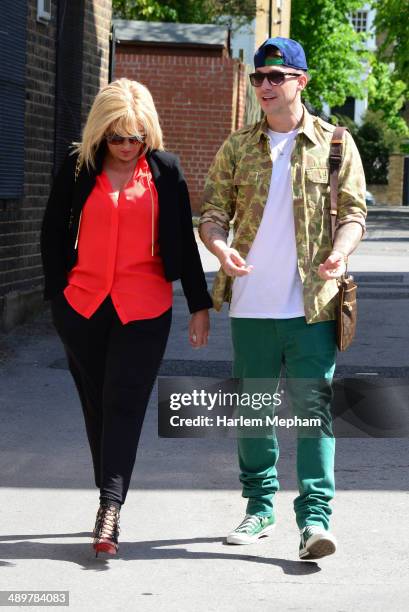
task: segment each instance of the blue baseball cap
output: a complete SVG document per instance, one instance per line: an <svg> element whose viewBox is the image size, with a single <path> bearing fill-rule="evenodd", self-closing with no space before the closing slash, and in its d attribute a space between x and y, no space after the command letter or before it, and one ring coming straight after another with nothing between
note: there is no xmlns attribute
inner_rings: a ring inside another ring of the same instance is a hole
<svg viewBox="0 0 409 612"><path fill-rule="evenodd" d="M267 39L257 50L254 56L254 64L256 68L267 66L274 66L281 65L307 71L308 69L304 49L297 41L288 38L278 37ZM281 57L267 58L265 56L267 48L272 46L276 47L281 53Z"/></svg>

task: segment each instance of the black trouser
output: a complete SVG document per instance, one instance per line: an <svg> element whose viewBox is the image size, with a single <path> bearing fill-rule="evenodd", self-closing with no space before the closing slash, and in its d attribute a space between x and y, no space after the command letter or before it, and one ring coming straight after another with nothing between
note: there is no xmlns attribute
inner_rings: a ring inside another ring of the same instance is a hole
<svg viewBox="0 0 409 612"><path fill-rule="evenodd" d="M128 490L136 455L137 447L148 402L166 346L172 315L171 308L157 318L133 321L123 325L117 315L109 295L89 320L77 313L66 300L61 292L51 303L53 322L64 345L70 371L74 379L80 398L93 462L96 486L100 489L100 499L109 499L123 505Z"/></svg>

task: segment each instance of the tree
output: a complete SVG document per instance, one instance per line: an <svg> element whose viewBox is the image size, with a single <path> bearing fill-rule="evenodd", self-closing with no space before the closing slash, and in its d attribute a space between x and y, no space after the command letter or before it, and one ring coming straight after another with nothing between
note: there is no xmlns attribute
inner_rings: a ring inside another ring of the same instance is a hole
<svg viewBox="0 0 409 612"><path fill-rule="evenodd" d="M380 111L388 127L392 129L397 135L409 137L409 128L403 117L399 114L409 96L409 3L398 0L373 0L372 7L376 9L375 26L378 42L376 54L372 59L372 69L368 81L368 92L369 108L374 111Z"/></svg>
<svg viewBox="0 0 409 612"><path fill-rule="evenodd" d="M384 60L396 58L396 66L409 64L409 7L407 3L402 10L406 17L402 16L405 23L398 26L397 22L400 18L388 15L387 5L398 10L400 0L372 0L378 11L377 28L389 26L385 33L386 38L377 54L365 48L366 33L356 33L350 21L350 14L363 6L362 0L316 0L308 2L301 0L292 0L291 37L299 41L305 48L312 79L305 91L305 98L318 110L322 110L323 102L327 102L331 106L342 105L348 96L361 99L368 95L368 105L371 110L380 112L387 126L400 136L409 135L408 125L399 114L403 106L408 89L399 75L399 70L391 68ZM396 46L403 36L407 36L405 43L405 50L403 55ZM407 69L404 73L407 78Z"/></svg>
<svg viewBox="0 0 409 612"><path fill-rule="evenodd" d="M168 0L165 4L159 0L113 0L113 11L114 17L126 19L188 23L225 23L231 27L237 28L253 19L255 15L256 3L248 0Z"/></svg>
<svg viewBox="0 0 409 612"><path fill-rule="evenodd" d="M112 4L114 17L129 20L163 21L177 21L177 12L168 2L165 6L159 0L113 0Z"/></svg>
<svg viewBox="0 0 409 612"><path fill-rule="evenodd" d="M347 97L363 98L365 94L365 88L362 80L363 62L367 57L367 51L364 44L364 36L354 30L349 18L350 13L362 6L362 0L318 0L307 2L303 0L292 0L291 23L291 29L290 36L302 44L306 52L311 80L305 92L305 97L317 110L322 110L324 100L331 106L342 105Z"/></svg>
<svg viewBox="0 0 409 612"><path fill-rule="evenodd" d="M372 4L376 10L375 25L377 33L381 39L381 42L378 49L378 58L388 63L393 62L395 71L399 79L409 85L409 3L398 0L374 0Z"/></svg>
<svg viewBox="0 0 409 612"><path fill-rule="evenodd" d="M408 89L405 83L397 77L396 73L392 71L389 65L373 56L371 59L371 70L366 83L368 90L368 108L373 111L381 113L383 119L387 127L394 131L399 136L409 136L409 129L407 124L403 118L399 114L404 105Z"/></svg>
<svg viewBox="0 0 409 612"><path fill-rule="evenodd" d="M393 143L391 139L391 134L382 121L374 113L368 112L362 125L357 126L353 120L347 116L337 115L338 123L347 127L352 135L360 153L363 164L366 179L368 184L388 184L388 178L389 156L393 149Z"/></svg>

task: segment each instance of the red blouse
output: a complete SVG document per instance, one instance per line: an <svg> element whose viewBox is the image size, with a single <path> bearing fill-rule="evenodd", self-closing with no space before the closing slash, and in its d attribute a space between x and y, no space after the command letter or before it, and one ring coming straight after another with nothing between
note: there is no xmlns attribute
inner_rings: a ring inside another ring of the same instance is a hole
<svg viewBox="0 0 409 612"><path fill-rule="evenodd" d="M75 310L86 318L90 318L107 296L110 295L119 318L123 324L133 320L153 318L162 314L172 306L172 283L165 279L162 261L159 254L158 233L158 196L146 158L142 156L138 161L132 177L119 194L113 190L108 177L104 171L96 177L96 183L84 206L82 213L78 245L78 261L68 275L68 285L64 291L66 299Z"/></svg>

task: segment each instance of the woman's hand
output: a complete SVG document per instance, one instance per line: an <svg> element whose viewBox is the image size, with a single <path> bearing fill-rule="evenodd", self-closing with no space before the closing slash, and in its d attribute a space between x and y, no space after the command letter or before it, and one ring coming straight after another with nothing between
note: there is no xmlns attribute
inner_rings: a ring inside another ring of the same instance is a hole
<svg viewBox="0 0 409 612"><path fill-rule="evenodd" d="M209 321L209 314L207 309L203 309L192 314L189 324L189 342L193 348L197 348L207 345L209 329L210 326Z"/></svg>

